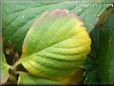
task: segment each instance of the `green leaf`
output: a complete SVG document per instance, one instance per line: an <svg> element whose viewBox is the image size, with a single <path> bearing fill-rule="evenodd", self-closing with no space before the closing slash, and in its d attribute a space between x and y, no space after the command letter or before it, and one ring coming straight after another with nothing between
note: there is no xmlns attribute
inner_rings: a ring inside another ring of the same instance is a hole
<svg viewBox="0 0 114 86"><path fill-rule="evenodd" d="M94 71L88 71L84 72L87 73L86 76L85 81L84 79L84 83L89 84L97 84L97 79L96 70L92 70Z"/></svg>
<svg viewBox="0 0 114 86"><path fill-rule="evenodd" d="M1 51L3 51L2 46L2 37L0 33L0 84L2 84L6 82L9 76L8 70L9 68L9 66L6 61L4 53Z"/></svg>
<svg viewBox="0 0 114 86"><path fill-rule="evenodd" d="M26 84L33 85L59 85L59 83L51 80L39 77L34 76L26 73L20 73L18 79L18 85L28 85Z"/></svg>
<svg viewBox="0 0 114 86"><path fill-rule="evenodd" d="M52 1L44 1L46 2L39 0L32 1L20 0L12 0L14 1L8 0L3 0L3 6L2 4L3 12L3 39L4 37L6 47L8 47L10 41L11 42L12 42L14 49L18 51L19 55L21 52L22 44L25 37L34 20L40 16L42 12L47 11L51 11L57 9L66 9L70 11L71 12L73 12L80 16L83 21L84 21L86 26L87 26L87 29L89 32L92 31L92 30L98 19L98 18L107 7L101 4L108 3L112 3L113 0L107 1L109 0L104 0L96 1L98 0L90 1L92 0L78 1L79 0L65 1L61 0L57 1L56 0ZM99 5L97 6L93 6L95 3ZM91 6L86 6L87 4ZM99 6L100 5L102 6Z"/></svg>
<svg viewBox="0 0 114 86"><path fill-rule="evenodd" d="M84 63L86 68L88 64L89 66L86 71L87 75L86 73L85 83L90 84L94 83L109 84L114 84L114 73L113 75L114 69L114 60L113 56L114 58L114 52L113 54L114 48L114 22L113 18L114 20L114 10L113 8L109 8L111 9L106 10L108 14L108 16L105 16L105 20L100 20L100 22L92 32L91 34L92 42L93 43L92 46L92 51L90 55L91 61L89 61L89 63ZM101 17L102 17L103 17L105 13L106 15L106 12L103 13ZM96 77L91 77L91 76L95 76ZM86 61L87 62L88 62L88 60ZM99 18L101 19L103 18ZM112 12L109 12L110 11Z"/></svg>
<svg viewBox="0 0 114 86"><path fill-rule="evenodd" d="M96 69L95 71L96 67L95 60L94 59L90 59L93 57L89 58L91 57L87 58L87 59L84 64L84 68L85 70L83 74L83 79L84 79L83 83L88 84L96 84L97 82L97 78ZM90 54L91 54L91 53L90 52Z"/></svg>
<svg viewBox="0 0 114 86"><path fill-rule="evenodd" d="M45 13L39 18L34 22L33 26L32 26L27 34L23 44L23 47L21 59L24 58L21 62L25 69L26 69L31 73L37 76L45 77L53 79L54 78L56 79L62 77L60 78L64 78L73 75L77 70L81 68L82 65L86 58L86 56L90 51L91 39L90 39L85 27L79 17L72 13L68 13L68 10L53 10L55 11Z"/></svg>
<svg viewBox="0 0 114 86"><path fill-rule="evenodd" d="M1 73L0 80L1 85L2 84L6 82L9 76L9 71L8 73L9 67L9 66L6 62L6 60L4 55L3 52L1 57L0 64L0 75ZM1 62L1 60L2 60L2 61Z"/></svg>
<svg viewBox="0 0 114 86"><path fill-rule="evenodd" d="M98 34L100 34L99 39L99 49L97 61L98 67L97 69L98 73L98 78L100 83L105 83L114 84L114 73L113 75L114 69L114 52L113 54L114 50L114 8L111 14L105 22L103 26L99 26L98 29L100 29L100 33Z"/></svg>

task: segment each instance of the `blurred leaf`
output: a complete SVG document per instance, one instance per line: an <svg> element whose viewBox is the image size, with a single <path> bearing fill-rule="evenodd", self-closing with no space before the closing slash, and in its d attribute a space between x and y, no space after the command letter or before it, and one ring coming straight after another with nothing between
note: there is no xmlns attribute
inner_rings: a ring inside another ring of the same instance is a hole
<svg viewBox="0 0 114 86"><path fill-rule="evenodd" d="M99 42L99 51L96 53L98 53L97 62L98 67L97 68L98 79L100 83L104 83L104 84L108 83L110 84L114 84L114 78L113 80L114 74L113 75L114 69L114 9L111 14L107 20L105 22L103 26L99 26L98 29L100 29Z"/></svg>
<svg viewBox="0 0 114 86"><path fill-rule="evenodd" d="M2 84L6 82L9 76L9 71L8 73L9 67L9 66L6 62L6 60L4 55L3 52L1 57L0 64L0 71L1 69L0 74L1 74L0 81L1 85ZM2 61L1 62L1 60L2 60Z"/></svg>
<svg viewBox="0 0 114 86"><path fill-rule="evenodd" d="M100 24L96 26L96 28L92 31L91 35L92 41L92 51L90 55L89 54L90 58L88 59L92 59L89 63L85 63L85 68L88 65L92 67L87 69L86 68L86 73L88 73L84 76L86 76L85 81L85 83L91 84L95 83L108 84L114 84L114 73L113 75L114 69L114 60L113 56L114 58L114 52L113 54L114 48L114 10L112 7L111 10L112 8L110 15L105 19L104 23L101 22ZM96 82L94 78L96 77ZM88 61L89 60L85 61L88 62ZM93 73L91 72L94 71ZM94 69L91 69L92 68Z"/></svg>
<svg viewBox="0 0 114 86"><path fill-rule="evenodd" d="M57 9L66 9L70 11L71 12L73 12L80 16L85 23L86 27L87 25L87 30L90 31L92 30L97 22L98 18L107 7L102 4L112 3L113 0L107 1L109 0L95 0L91 1L91 0L80 1L76 0L68 1L61 0L55 1L44 1L46 2L39 0L28 1L24 0L12 0L14 1L8 0L3 0L3 6L2 4L3 12L3 39L4 37L6 47L8 47L10 41L11 42L12 42L14 48L20 55L22 48L22 44L25 37L32 24L34 20L40 16L42 12L47 11L51 11ZM98 6L93 6L93 4L98 4Z"/></svg>
<svg viewBox="0 0 114 86"><path fill-rule="evenodd" d="M6 60L3 52L1 51L3 50L2 47L2 38L0 33L0 84L2 84L6 82L9 76L8 70L9 68L8 63L7 65Z"/></svg>
<svg viewBox="0 0 114 86"><path fill-rule="evenodd" d="M96 70L92 70L94 71L88 71L84 72L87 73L86 77L84 81L84 83L89 84L97 84L97 79Z"/></svg>
<svg viewBox="0 0 114 86"><path fill-rule="evenodd" d="M51 80L39 77L34 76L26 73L20 73L18 79L18 85L29 85L27 84L32 85L58 85L60 84L56 82Z"/></svg>

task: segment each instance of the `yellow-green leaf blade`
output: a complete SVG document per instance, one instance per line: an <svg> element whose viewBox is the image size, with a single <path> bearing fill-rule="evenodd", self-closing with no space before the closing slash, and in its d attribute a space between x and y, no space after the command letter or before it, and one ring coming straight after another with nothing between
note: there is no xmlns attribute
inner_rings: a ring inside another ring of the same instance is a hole
<svg viewBox="0 0 114 86"><path fill-rule="evenodd" d="M86 58L86 56L89 52L90 51L91 39L90 39L85 27L84 27L83 23L80 19L79 17L78 17L74 14L69 14L67 10L54 10L56 11L48 12L46 13L37 20L35 22L31 28L30 29L24 41L23 46L23 50L21 58L24 58L24 60L22 60L22 64L24 67L26 69L31 73L38 76L50 78L58 78L63 77L70 76L76 72L76 70L80 69L83 63Z"/></svg>

